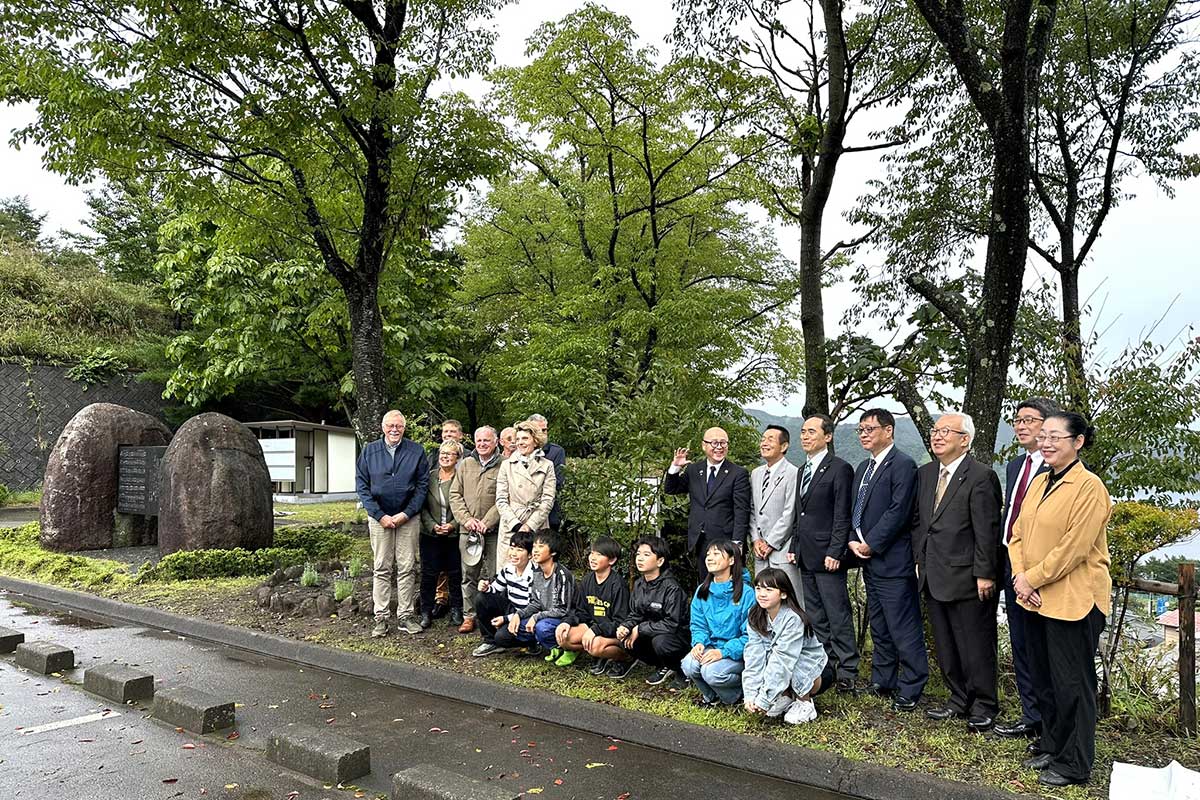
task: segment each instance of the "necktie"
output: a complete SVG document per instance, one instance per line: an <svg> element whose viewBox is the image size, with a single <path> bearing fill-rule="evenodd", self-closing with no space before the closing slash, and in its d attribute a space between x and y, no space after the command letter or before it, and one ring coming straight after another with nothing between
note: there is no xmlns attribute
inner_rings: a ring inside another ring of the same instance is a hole
<svg viewBox="0 0 1200 800"><path fill-rule="evenodd" d="M807 462L802 477L800 492L800 496L806 496L812 477L812 462Z"/></svg>
<svg viewBox="0 0 1200 800"><path fill-rule="evenodd" d="M770 477L770 468L766 468L763 475L762 490L761 494L765 496L768 485L769 487Z"/></svg>
<svg viewBox="0 0 1200 800"><path fill-rule="evenodd" d="M943 466L939 473L939 479L936 486L935 495L934 511L936 512L943 498L947 486L950 473L947 467Z"/></svg>
<svg viewBox="0 0 1200 800"><path fill-rule="evenodd" d="M854 529L859 530L861 529L863 511L865 506L867 491L871 481L875 467L875 460L871 459L868 463L863 479L861 483L856 497L852 515L852 525Z"/></svg>
<svg viewBox="0 0 1200 800"><path fill-rule="evenodd" d="M1008 524L1005 532L1004 543L1007 547L1011 539L1014 524L1019 514L1028 486L1032 463L1032 457L1027 454L1024 466L1015 491Z"/></svg>
<svg viewBox="0 0 1200 800"><path fill-rule="evenodd" d="M714 466L710 466L706 486L706 492L711 493L715 480L717 472L717 468Z"/></svg>

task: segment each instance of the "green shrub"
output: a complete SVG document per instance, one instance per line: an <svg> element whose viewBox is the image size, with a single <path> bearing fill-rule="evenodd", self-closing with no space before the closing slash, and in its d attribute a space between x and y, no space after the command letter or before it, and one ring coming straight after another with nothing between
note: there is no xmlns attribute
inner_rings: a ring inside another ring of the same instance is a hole
<svg viewBox="0 0 1200 800"><path fill-rule="evenodd" d="M304 587L315 587L319 581L319 575L312 563L306 563L300 579L300 585Z"/></svg>
<svg viewBox="0 0 1200 800"><path fill-rule="evenodd" d="M354 581L340 578L335 580L334 589L334 598L336 602L341 602L353 594L354 586Z"/></svg>
<svg viewBox="0 0 1200 800"><path fill-rule="evenodd" d="M18 528L0 529L0 572L17 577L45 583L74 587L118 586L127 582L129 578L126 565L119 562L76 555L59 553L43 549L38 542L39 527L37 523L30 523Z"/></svg>
<svg viewBox="0 0 1200 800"><path fill-rule="evenodd" d="M349 551L354 543L354 537L329 526L286 526L276 530L274 536L274 546L278 548L295 549L303 550L312 560L327 560L339 558Z"/></svg>
<svg viewBox="0 0 1200 800"><path fill-rule="evenodd" d="M162 581L266 575L278 569L305 563L310 556L301 549L273 547L250 551L241 548L180 551L165 556L155 565L142 569L137 576L139 581Z"/></svg>
<svg viewBox="0 0 1200 800"><path fill-rule="evenodd" d="M348 571L350 578L356 578L365 574L370 568L366 559L361 556L355 556L350 559Z"/></svg>

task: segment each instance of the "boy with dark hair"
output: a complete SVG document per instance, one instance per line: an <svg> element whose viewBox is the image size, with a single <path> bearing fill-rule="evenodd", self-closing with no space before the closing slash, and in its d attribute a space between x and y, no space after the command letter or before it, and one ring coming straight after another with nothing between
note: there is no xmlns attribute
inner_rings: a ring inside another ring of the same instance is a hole
<svg viewBox="0 0 1200 800"><path fill-rule="evenodd" d="M532 637L521 641L503 645L496 641L497 628L507 623L508 617L526 606L529 601L534 569L531 562L531 554L533 546L533 534L529 532L516 532L511 538L508 555L509 561L495 577L479 581L475 607L477 623L483 641L471 654L477 658L498 652L506 646L522 646L532 641Z"/></svg>
<svg viewBox="0 0 1200 800"><path fill-rule="evenodd" d="M619 543L610 536L600 536L591 544L588 559L590 572L584 579L571 609L555 631L556 646L546 658L557 666L570 665L575 661L579 652L588 650L597 639L615 637L617 622L628 615L629 603L629 590L624 579L613 574L613 566L620 559L621 551ZM607 664L602 658L599 663Z"/></svg>
<svg viewBox="0 0 1200 800"><path fill-rule="evenodd" d="M617 627L615 640L604 640L590 651L595 657L612 659L612 664L606 674L613 679L625 679L642 660L658 670L646 681L651 685L663 683L679 668L681 660L688 650L687 597L679 584L666 568L669 551L668 543L660 537L644 537L634 544L634 563L639 575L632 590L629 615Z"/></svg>
<svg viewBox="0 0 1200 800"><path fill-rule="evenodd" d="M529 604L508 616L508 626L497 631L496 642L502 646L517 646L522 643L533 645L527 649L531 655L541 655L544 647L553 647L555 643L555 630L570 610L575 594L575 578L565 566L557 562L559 543L557 535L552 530L542 530L534 534L532 552L533 570Z"/></svg>

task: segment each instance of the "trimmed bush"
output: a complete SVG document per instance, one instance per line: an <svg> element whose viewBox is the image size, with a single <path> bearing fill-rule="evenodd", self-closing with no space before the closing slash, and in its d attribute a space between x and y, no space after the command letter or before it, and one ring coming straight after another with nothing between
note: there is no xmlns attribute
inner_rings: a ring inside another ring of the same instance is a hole
<svg viewBox="0 0 1200 800"><path fill-rule="evenodd" d="M338 559L350 550L354 543L354 537L335 528L324 526L287 526L276 529L274 533L274 547L278 548L303 550L312 560L327 560Z"/></svg>
<svg viewBox="0 0 1200 800"><path fill-rule="evenodd" d="M250 551L242 548L180 551L165 556L155 565L144 568L138 574L138 581L162 581L266 575L278 569L305 563L310 556L301 549L273 547Z"/></svg>

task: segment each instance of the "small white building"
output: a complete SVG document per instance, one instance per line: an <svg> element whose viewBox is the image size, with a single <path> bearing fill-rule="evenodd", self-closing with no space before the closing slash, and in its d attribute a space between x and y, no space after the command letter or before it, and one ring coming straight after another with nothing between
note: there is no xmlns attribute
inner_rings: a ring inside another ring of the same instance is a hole
<svg viewBox="0 0 1200 800"><path fill-rule="evenodd" d="M1179 621L1179 611L1176 609L1161 614L1157 619L1157 623L1161 626L1163 639L1163 644L1178 650ZM1195 617L1194 630L1200 631L1200 612L1196 612Z"/></svg>
<svg viewBox="0 0 1200 800"><path fill-rule="evenodd" d="M357 441L354 429L292 420L245 422L259 440L270 474L276 501L297 503L355 499L355 469L357 454Z"/></svg>

